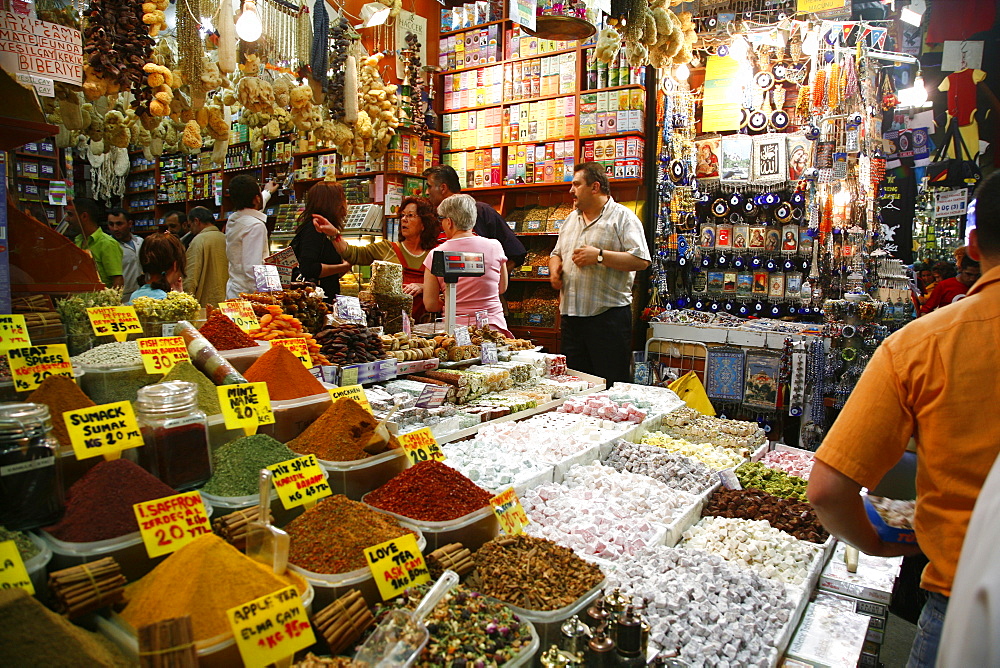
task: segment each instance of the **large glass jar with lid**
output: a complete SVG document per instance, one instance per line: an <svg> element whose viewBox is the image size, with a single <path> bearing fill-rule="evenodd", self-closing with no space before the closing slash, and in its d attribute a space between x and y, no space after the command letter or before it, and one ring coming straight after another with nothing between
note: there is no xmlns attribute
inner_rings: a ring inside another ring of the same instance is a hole
<svg viewBox="0 0 1000 668"><path fill-rule="evenodd" d="M10 530L27 530L56 523L63 512L63 499L58 458L59 444L51 434L52 429L48 405L32 403L2 403L0 407L0 524Z"/></svg>
<svg viewBox="0 0 1000 668"><path fill-rule="evenodd" d="M145 447L138 449L139 464L169 486L179 491L189 490L202 485L211 477L211 469L206 414L197 407L197 386L189 382L175 381L154 384L138 389L136 404L136 417L142 432Z"/></svg>

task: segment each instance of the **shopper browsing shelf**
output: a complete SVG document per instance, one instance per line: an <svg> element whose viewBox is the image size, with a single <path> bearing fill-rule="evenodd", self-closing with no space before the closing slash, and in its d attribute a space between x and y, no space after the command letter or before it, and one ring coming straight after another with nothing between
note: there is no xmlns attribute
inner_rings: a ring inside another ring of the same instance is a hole
<svg viewBox="0 0 1000 668"><path fill-rule="evenodd" d="M651 262L642 224L633 211L613 200L604 167L595 161L576 165L570 190L575 200L575 208L562 227L549 261L551 284L560 294L561 330L561 350L570 368L605 378L608 383L628 381L632 333L631 292L636 272L647 268Z"/></svg>
<svg viewBox="0 0 1000 668"><path fill-rule="evenodd" d="M424 274L423 263L429 251L437 246L441 227L434 208L426 198L407 197L403 200L400 209L399 242L384 240L364 246L353 246L332 227L316 227L330 237L338 253L351 265L370 265L377 260L400 264L403 269L403 292L415 296L411 317L418 322L426 312L423 302Z"/></svg>
<svg viewBox="0 0 1000 668"><path fill-rule="evenodd" d="M120 244L122 251L123 288L122 299L123 303L127 303L133 293L139 286L138 280L141 274L141 270L138 253L143 242L142 238L132 232L133 225L128 212L121 208L113 208L107 212L107 226L110 233Z"/></svg>
<svg viewBox="0 0 1000 668"><path fill-rule="evenodd" d="M137 297L149 297L155 299L164 299L170 291L182 292L184 288L183 284L186 268L185 249L176 236L164 233L154 233L145 239L139 253L139 258L143 273L140 280L143 284L134 292L127 303L131 304Z"/></svg>
<svg viewBox="0 0 1000 668"><path fill-rule="evenodd" d="M167 233L177 237L181 242L185 249L189 247L190 243L194 236L191 230L187 214L181 211L171 211L164 216L164 224Z"/></svg>
<svg viewBox="0 0 1000 668"><path fill-rule="evenodd" d="M1000 326L1000 174L994 173L978 186L974 216L970 214L968 256L982 263L983 275L962 300L915 320L885 340L876 351L819 450L809 480L808 497L828 531L867 553L880 556L909 555L922 550L930 562L923 572L922 587L931 593L922 611L908 667L935 666L938 643L972 509L1000 449L1000 423L984 416L983 409L1000 400L1000 349L994 344ZM902 456L912 435L917 443L916 509L914 527L919 546L882 541L868 519L859 493L862 486L873 489ZM995 540L994 536L973 536L969 539Z"/></svg>
<svg viewBox="0 0 1000 668"><path fill-rule="evenodd" d="M215 213L204 207L195 207L189 213L189 224L194 237L186 252L186 274L185 289L196 298L203 307L209 304L215 305L226 299L226 283L228 279L228 260L226 256L226 238L216 225Z"/></svg>
<svg viewBox="0 0 1000 668"><path fill-rule="evenodd" d="M229 190L233 211L229 216L225 233L229 278L227 283L226 294L228 299L236 298L241 293L255 292L256 288L253 266L263 265L267 247L266 215L260 210L264 204L264 198L258 183L253 176L240 174L231 180Z"/></svg>
<svg viewBox="0 0 1000 668"><path fill-rule="evenodd" d="M299 219L299 224L291 244L298 261L298 270L304 279L317 283L330 299L340 293L340 276L350 270L351 264L343 260L329 237L323 230L334 230L334 236L338 235L347 216L346 196L342 185L335 182L318 182L307 192L305 208Z"/></svg>
<svg viewBox="0 0 1000 668"><path fill-rule="evenodd" d="M473 231L479 236L499 241L508 259L508 272L524 263L526 255L526 249L497 211L486 203L476 202L476 216ZM433 206L437 207L445 198L461 192L462 188L456 171L449 165L436 165L424 171L423 175L427 180L427 196Z"/></svg>
<svg viewBox="0 0 1000 668"><path fill-rule="evenodd" d="M500 298L508 287L507 259L499 241L478 236L473 231L476 218L476 201L468 195L452 195L441 202L437 209L447 240L434 251L474 252L483 254L485 271L484 276L460 278L456 286L456 320L462 316L472 319L478 311L487 311L490 325L508 337L513 338L508 330ZM430 273L434 254L429 252L424 261L423 301L427 312L437 312L442 310L441 292L445 289L444 279Z"/></svg>
<svg viewBox="0 0 1000 668"><path fill-rule="evenodd" d="M88 252L94 261L101 281L108 287L124 288L122 262L123 252L119 243L100 228L100 223L106 220L105 207L99 201L89 198L76 198L70 201L66 209L65 219L69 232L75 234L74 243L80 248Z"/></svg>

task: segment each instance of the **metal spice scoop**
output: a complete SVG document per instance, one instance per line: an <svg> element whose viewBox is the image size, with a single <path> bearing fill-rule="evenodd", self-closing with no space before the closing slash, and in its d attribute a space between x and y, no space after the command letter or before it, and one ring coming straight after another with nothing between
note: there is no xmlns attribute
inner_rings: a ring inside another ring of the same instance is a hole
<svg viewBox="0 0 1000 668"><path fill-rule="evenodd" d="M386 451L389 445L391 435L386 425L387 422L399 408L399 405L394 405L377 425L374 430L368 442L363 448L364 451L372 455L376 455Z"/></svg>
<svg viewBox="0 0 1000 668"><path fill-rule="evenodd" d="M259 493L258 520L249 523L246 535L246 555L251 558L273 569L274 574L282 575L287 568L290 539L289 535L280 529L271 525L270 516L270 493L272 472L267 469L261 469L259 481Z"/></svg>
<svg viewBox="0 0 1000 668"><path fill-rule="evenodd" d="M429 633L423 621L445 595L459 580L458 573L447 569L421 600L414 611L393 610L384 618L356 652L354 660L366 668L405 668L411 665L423 650L429 639Z"/></svg>

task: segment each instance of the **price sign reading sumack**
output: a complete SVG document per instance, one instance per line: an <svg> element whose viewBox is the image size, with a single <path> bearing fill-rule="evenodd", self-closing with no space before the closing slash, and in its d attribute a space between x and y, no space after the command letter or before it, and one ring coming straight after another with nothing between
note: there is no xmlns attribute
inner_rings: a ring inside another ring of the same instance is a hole
<svg viewBox="0 0 1000 668"><path fill-rule="evenodd" d="M14 348L31 347L30 335L27 329L24 315L20 314L6 314L0 316L0 351L5 351Z"/></svg>
<svg viewBox="0 0 1000 668"><path fill-rule="evenodd" d="M424 461L433 460L443 461L445 456L429 428L425 427L418 430L397 436L400 443L414 465Z"/></svg>
<svg viewBox="0 0 1000 668"><path fill-rule="evenodd" d="M137 342L145 369L148 374L166 374L178 363L182 361L189 361L190 359L183 337L177 336L173 337L163 337L138 339Z"/></svg>
<svg viewBox="0 0 1000 668"><path fill-rule="evenodd" d="M28 593L32 595L36 592L28 574L15 542L11 540L0 543L0 589L19 588L25 589Z"/></svg>
<svg viewBox="0 0 1000 668"><path fill-rule="evenodd" d="M289 509L304 505L311 506L321 499L331 495L332 491L314 454L310 454L302 457L286 461L267 467L273 474L272 481L284 508Z"/></svg>
<svg viewBox="0 0 1000 668"><path fill-rule="evenodd" d="M117 341L124 341L129 334L139 333L143 331L135 310L133 306L109 306L105 307L91 307L86 309L94 334L100 336L112 334Z"/></svg>
<svg viewBox="0 0 1000 668"><path fill-rule="evenodd" d="M7 351L8 360L15 391L20 392L29 391L38 387L45 378L54 375L61 375L73 378L73 370L66 344L49 344L28 347L11 349Z"/></svg>
<svg viewBox="0 0 1000 668"><path fill-rule="evenodd" d="M272 664L282 665L282 660L289 659L298 651L315 644L315 636L299 593L293 585L230 609L226 612L243 664L247 668L263 668Z"/></svg>
<svg viewBox="0 0 1000 668"><path fill-rule="evenodd" d="M116 459L122 450L143 446L144 442L130 402L123 401L64 412L63 418L67 427L76 459L81 460L101 455L108 459Z"/></svg>
<svg viewBox="0 0 1000 668"><path fill-rule="evenodd" d="M266 382L243 383L216 387L227 429L234 429L243 428L248 435L255 433L259 426L275 422Z"/></svg>
<svg viewBox="0 0 1000 668"><path fill-rule="evenodd" d="M510 535L522 533L525 526L530 522L513 488L512 487L491 498L490 502L504 532Z"/></svg>
<svg viewBox="0 0 1000 668"><path fill-rule="evenodd" d="M329 394L334 402L341 398L346 397L352 399L358 403L369 412L373 412L362 385L353 385L335 388L329 390Z"/></svg>
<svg viewBox="0 0 1000 668"><path fill-rule="evenodd" d="M141 535L149 557L153 558L174 552L201 535L211 533L211 526L200 492L192 491L132 505L140 528Z"/></svg>
<svg viewBox="0 0 1000 668"><path fill-rule="evenodd" d="M271 340L271 346L281 346L289 349L304 365L307 369L311 369L313 365L306 340L302 338L284 338L280 339L275 339Z"/></svg>
<svg viewBox="0 0 1000 668"><path fill-rule="evenodd" d="M249 301L245 300L232 300L219 303L219 310L228 317L241 329L246 332L259 328L259 322Z"/></svg>
<svg viewBox="0 0 1000 668"><path fill-rule="evenodd" d="M430 575L414 534L408 533L401 537L384 542L364 550L369 566L383 600L389 600L409 587L430 581Z"/></svg>

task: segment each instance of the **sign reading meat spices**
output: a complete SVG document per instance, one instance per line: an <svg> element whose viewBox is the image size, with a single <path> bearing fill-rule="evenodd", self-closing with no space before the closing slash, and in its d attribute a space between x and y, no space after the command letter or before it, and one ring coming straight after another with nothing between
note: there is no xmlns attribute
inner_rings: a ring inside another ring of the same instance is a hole
<svg viewBox="0 0 1000 668"><path fill-rule="evenodd" d="M76 459L81 460L101 455L108 459L117 459L122 450L143 446L144 442L130 402L123 401L63 412L63 418L67 427Z"/></svg>
<svg viewBox="0 0 1000 668"><path fill-rule="evenodd" d="M443 461L445 456L429 428L425 427L418 430L397 436L400 443L414 465L424 461L433 460Z"/></svg>
<svg viewBox="0 0 1000 668"><path fill-rule="evenodd" d="M228 317L241 329L246 332L254 330L260 327L258 320L249 301L245 300L232 300L219 303L219 310Z"/></svg>
<svg viewBox="0 0 1000 668"><path fill-rule="evenodd" d="M243 428L247 435L254 434L259 426L275 422L266 382L254 382L241 384L225 385L216 388L227 430Z"/></svg>
<svg viewBox="0 0 1000 668"><path fill-rule="evenodd" d="M390 600L409 587L425 583L430 581L430 574L418 545L415 534L408 533L401 537L384 542L364 550L369 566L383 600Z"/></svg>
<svg viewBox="0 0 1000 668"><path fill-rule="evenodd" d="M14 348L27 347L31 346L30 336L26 326L24 314L7 314L5 315L0 315L0 351L5 351Z"/></svg>
<svg viewBox="0 0 1000 668"><path fill-rule="evenodd" d="M511 535L523 533L524 527L530 522L513 488L512 486L489 500L502 529L507 534Z"/></svg>
<svg viewBox="0 0 1000 668"><path fill-rule="evenodd" d="M15 391L20 392L36 389L48 376L61 375L73 378L73 369L69 357L67 346L63 344L48 344L21 348L14 348L7 351L7 355Z"/></svg>
<svg viewBox="0 0 1000 668"><path fill-rule="evenodd" d="M306 341L302 338L296 338L291 338L271 339L271 346L281 346L290 350L303 364L307 369L311 369L313 366Z"/></svg>
<svg viewBox="0 0 1000 668"><path fill-rule="evenodd" d="M106 307L90 307L86 309L93 330L96 336L113 335L118 342L125 341L129 334L142 333L143 331L134 307L130 306L108 306Z"/></svg>
<svg viewBox="0 0 1000 668"><path fill-rule="evenodd" d="M300 595L294 586L290 586L228 610L226 612L243 664L247 668L263 668L271 664L288 665L284 660L289 659L297 652L314 644L316 640Z"/></svg>
<svg viewBox="0 0 1000 668"><path fill-rule="evenodd" d="M21 588L33 595L35 591L33 584L28 574L15 542L11 540L0 543L0 589Z"/></svg>
<svg viewBox="0 0 1000 668"><path fill-rule="evenodd" d="M304 505L310 507L321 499L331 495L332 491L328 483L325 475L314 454L310 454L302 457L286 461L267 467L273 474L272 481L284 508L289 509Z"/></svg>
<svg viewBox="0 0 1000 668"><path fill-rule="evenodd" d="M137 342L145 369L148 374L166 374L179 362L191 360L183 337L176 336L174 337L163 337L138 339Z"/></svg>
<svg viewBox="0 0 1000 668"><path fill-rule="evenodd" d="M329 394L334 402L341 398L346 397L354 400L371 413L372 409L362 386L356 384L354 385L335 388L329 390Z"/></svg>
<svg viewBox="0 0 1000 668"><path fill-rule="evenodd" d="M172 553L201 535L211 533L211 526L200 492L193 491L143 502L132 505L140 528L140 532L149 557L153 558Z"/></svg>

